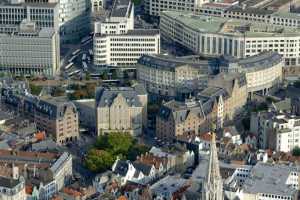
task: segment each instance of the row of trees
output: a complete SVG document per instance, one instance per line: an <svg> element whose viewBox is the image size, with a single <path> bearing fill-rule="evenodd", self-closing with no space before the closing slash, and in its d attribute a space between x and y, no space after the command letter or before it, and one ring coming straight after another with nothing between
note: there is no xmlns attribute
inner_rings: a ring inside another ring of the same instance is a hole
<svg viewBox="0 0 300 200"><path fill-rule="evenodd" d="M138 155L146 153L149 149L147 146L137 143L137 140L133 138L129 133L123 133L116 132L103 135L99 136L96 141L94 147L90 149L85 160L85 164L88 169L96 173L103 172L111 167L115 161L118 156L121 159L135 160Z"/></svg>

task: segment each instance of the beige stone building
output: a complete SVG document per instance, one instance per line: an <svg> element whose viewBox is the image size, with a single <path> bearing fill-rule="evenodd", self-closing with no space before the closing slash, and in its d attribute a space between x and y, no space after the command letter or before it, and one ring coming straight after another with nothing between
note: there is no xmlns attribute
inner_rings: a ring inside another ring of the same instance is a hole
<svg viewBox="0 0 300 200"><path fill-rule="evenodd" d="M115 87L107 88L101 87L97 88L96 95L96 123L97 131L98 135L111 132L118 131L127 132L135 136L142 134L142 130L146 127L147 115L147 93L141 85L138 84L133 87Z"/></svg>
<svg viewBox="0 0 300 200"><path fill-rule="evenodd" d="M189 102L185 102L185 103L172 100L166 103L161 107L156 119L156 136L163 140L167 140L171 141L179 136L184 135L196 135L200 134L200 126L205 123L205 117L203 111L198 102L194 101Z"/></svg>
<svg viewBox="0 0 300 200"><path fill-rule="evenodd" d="M246 104L248 96L246 78L244 74L236 73L231 73L227 74L223 73L220 73L212 79L207 83L211 86L222 88L227 91L227 95L224 100L224 119L232 120L236 114L240 111L245 104Z"/></svg>
<svg viewBox="0 0 300 200"><path fill-rule="evenodd" d="M49 98L45 97L37 100L36 104L35 115L35 121L37 124L38 129L43 130L52 135L55 141L59 143L63 144L67 142L77 140L79 136L79 125L78 113L74 104L68 101L64 98L55 98L51 97Z"/></svg>
<svg viewBox="0 0 300 200"><path fill-rule="evenodd" d="M197 56L181 57L174 57L159 55L144 55L138 60L137 71L137 78L140 83L143 84L146 89L149 93L156 94L162 96L176 96L176 91L183 87L203 87L207 85L208 77L211 72L211 69L216 65L215 60L200 60Z"/></svg>

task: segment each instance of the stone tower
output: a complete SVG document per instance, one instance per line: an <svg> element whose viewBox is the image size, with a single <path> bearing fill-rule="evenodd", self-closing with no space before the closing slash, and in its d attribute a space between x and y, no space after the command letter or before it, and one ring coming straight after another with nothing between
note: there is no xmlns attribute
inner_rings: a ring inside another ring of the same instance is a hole
<svg viewBox="0 0 300 200"><path fill-rule="evenodd" d="M223 187L222 178L220 174L219 162L218 160L215 133L212 133L212 137L210 149L209 161L207 175L206 179L203 185L203 190L202 199L205 200L223 200Z"/></svg>

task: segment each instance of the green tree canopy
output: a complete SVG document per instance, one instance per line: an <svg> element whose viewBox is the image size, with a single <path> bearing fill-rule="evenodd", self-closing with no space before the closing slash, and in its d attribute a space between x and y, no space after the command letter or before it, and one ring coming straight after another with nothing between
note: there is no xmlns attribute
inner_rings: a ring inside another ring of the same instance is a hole
<svg viewBox="0 0 300 200"><path fill-rule="evenodd" d="M292 151L292 155L295 156L300 156L300 147L296 146Z"/></svg>
<svg viewBox="0 0 300 200"><path fill-rule="evenodd" d="M108 152L104 150L92 149L88 152L85 162L87 168L94 172L102 172L111 167L114 162L114 160L113 155L112 155Z"/></svg>
<svg viewBox="0 0 300 200"><path fill-rule="evenodd" d="M85 161L87 168L94 172L100 172L111 167L113 163L117 157L131 160L135 160L138 155L145 154L149 149L148 147L142 144L138 144L136 140L128 133L117 132L113 132L108 134L102 135L98 137L93 148L89 151ZM110 159L107 158L110 157Z"/></svg>

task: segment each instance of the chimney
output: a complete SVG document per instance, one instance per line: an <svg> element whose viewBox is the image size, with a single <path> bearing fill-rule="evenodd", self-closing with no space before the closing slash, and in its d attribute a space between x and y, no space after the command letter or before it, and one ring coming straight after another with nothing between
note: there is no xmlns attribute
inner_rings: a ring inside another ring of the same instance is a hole
<svg viewBox="0 0 300 200"><path fill-rule="evenodd" d="M19 178L19 168L13 164L12 169L12 177L13 179L18 180Z"/></svg>

